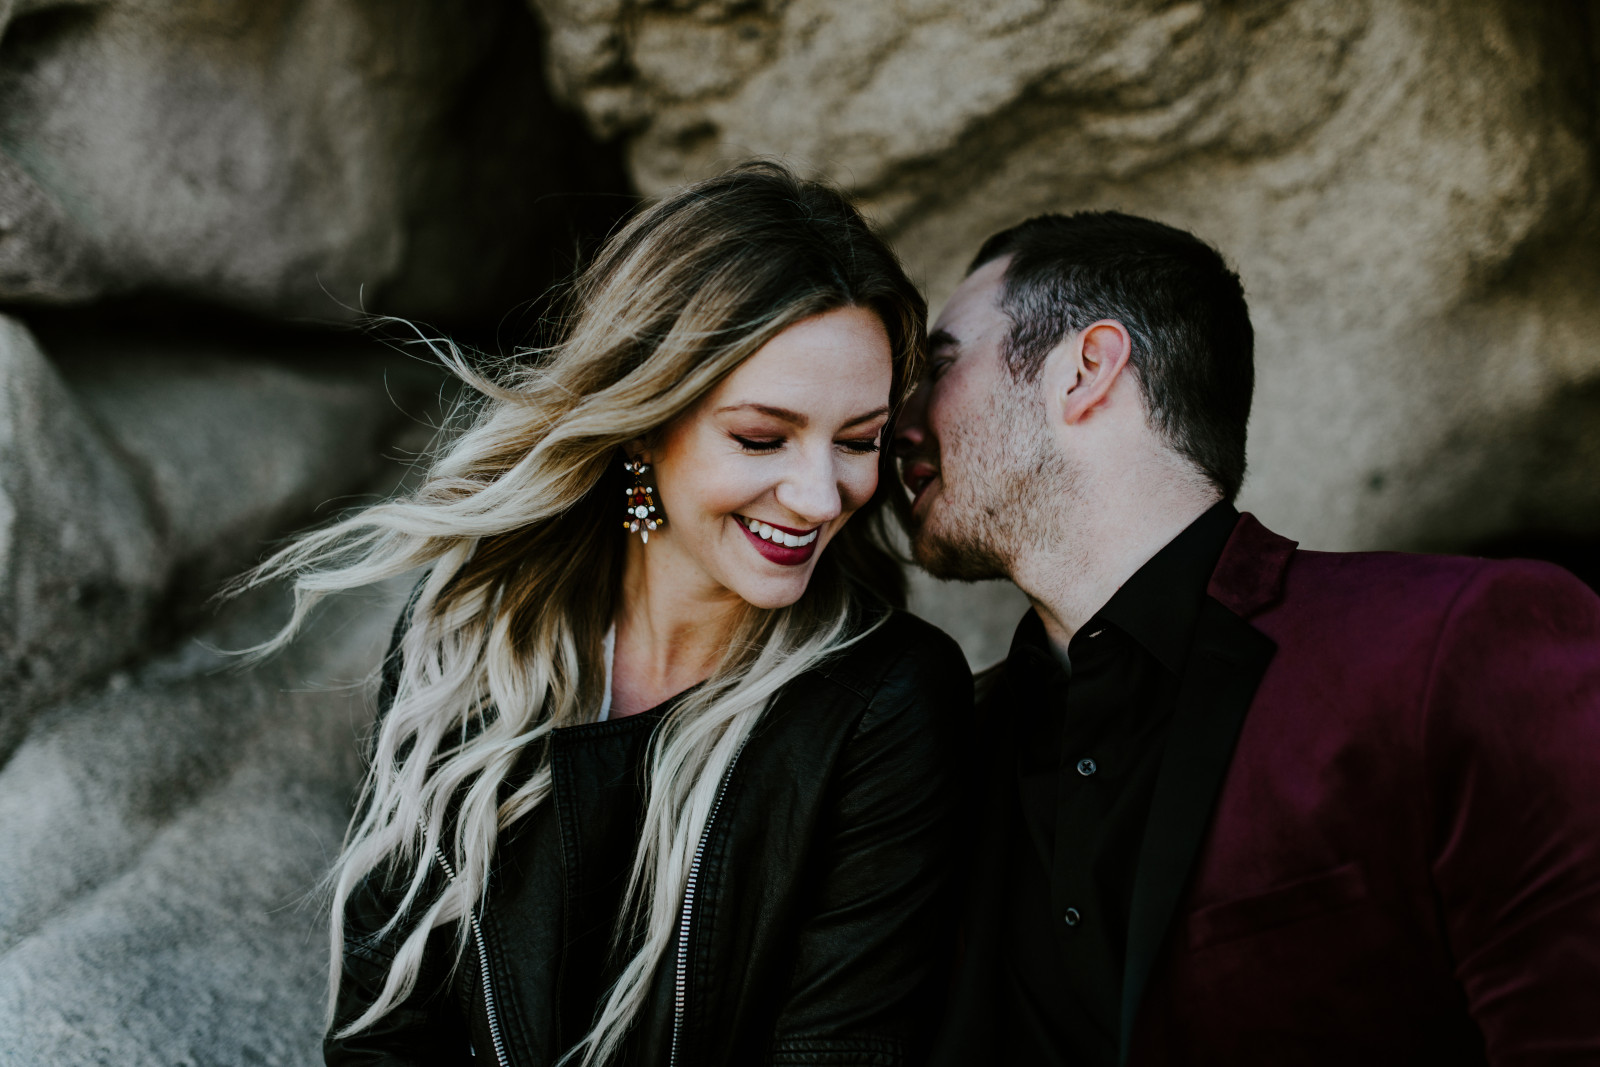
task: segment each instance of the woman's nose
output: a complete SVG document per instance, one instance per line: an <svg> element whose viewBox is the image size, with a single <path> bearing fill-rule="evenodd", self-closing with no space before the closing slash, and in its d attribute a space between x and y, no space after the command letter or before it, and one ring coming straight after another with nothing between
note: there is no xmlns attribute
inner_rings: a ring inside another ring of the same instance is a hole
<svg viewBox="0 0 1600 1067"><path fill-rule="evenodd" d="M800 457L778 485L776 493L778 503L809 525L821 525L838 517L843 509L838 477L832 455L819 453Z"/></svg>

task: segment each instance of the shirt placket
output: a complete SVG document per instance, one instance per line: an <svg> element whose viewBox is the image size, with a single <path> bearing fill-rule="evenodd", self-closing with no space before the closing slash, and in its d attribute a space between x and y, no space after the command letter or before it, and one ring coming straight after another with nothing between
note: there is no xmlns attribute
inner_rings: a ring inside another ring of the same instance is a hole
<svg viewBox="0 0 1600 1067"><path fill-rule="evenodd" d="M1107 763L1099 743L1107 728L1108 709L1090 689L1104 680L1097 676L1116 649L1101 623L1093 622L1071 649L1078 670L1068 683L1058 757L1055 838L1050 877L1050 891L1058 946L1069 977L1097 969L1105 957L1107 932L1093 883L1093 847L1107 810L1099 787ZM1085 694L1096 702L1092 708L1084 705Z"/></svg>

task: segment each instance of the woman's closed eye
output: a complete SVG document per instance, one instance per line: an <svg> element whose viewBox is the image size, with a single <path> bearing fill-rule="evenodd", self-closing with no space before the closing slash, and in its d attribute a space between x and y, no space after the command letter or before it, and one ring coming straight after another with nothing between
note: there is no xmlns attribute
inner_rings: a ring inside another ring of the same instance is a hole
<svg viewBox="0 0 1600 1067"><path fill-rule="evenodd" d="M785 444L786 439L781 437L771 438L748 437L737 434L729 434L743 450L754 453L768 453L777 451ZM863 455L878 452L881 445L878 435L868 438L841 439L835 442L836 446L852 454Z"/></svg>
<svg viewBox="0 0 1600 1067"><path fill-rule="evenodd" d="M780 437L772 438L759 438L747 437L737 434L730 434L734 441L744 450L759 453L776 451L783 445L784 439Z"/></svg>
<svg viewBox="0 0 1600 1067"><path fill-rule="evenodd" d="M880 439L876 436L870 438L863 438L840 440L835 443L846 451L856 454L869 454L878 452L881 446Z"/></svg>

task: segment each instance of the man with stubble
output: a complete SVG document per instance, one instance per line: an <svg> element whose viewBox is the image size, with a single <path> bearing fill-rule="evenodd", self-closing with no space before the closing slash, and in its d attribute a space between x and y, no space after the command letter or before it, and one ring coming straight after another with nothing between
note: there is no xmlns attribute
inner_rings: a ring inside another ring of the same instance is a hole
<svg viewBox="0 0 1600 1067"><path fill-rule="evenodd" d="M1232 506L1242 481L1253 378L1253 333L1240 281L1211 246L1175 228L1115 212L1036 217L987 241L930 335L930 369L896 431L904 478L913 495L914 555L935 576L970 581L1009 577L1031 600L1006 659L982 681L973 767L980 789L961 965L937 1062L952 1065L1600 1063L1600 600L1563 570L1541 563L1398 554L1306 552Z"/></svg>

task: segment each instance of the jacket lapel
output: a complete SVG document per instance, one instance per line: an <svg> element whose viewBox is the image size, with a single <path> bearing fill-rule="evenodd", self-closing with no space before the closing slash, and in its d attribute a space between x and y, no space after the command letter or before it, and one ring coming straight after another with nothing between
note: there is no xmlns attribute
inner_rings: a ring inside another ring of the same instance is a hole
<svg viewBox="0 0 1600 1067"><path fill-rule="evenodd" d="M1131 904L1120 1016L1119 1063L1127 1064L1136 1015L1152 971L1208 827L1242 724L1264 671L1276 650L1274 643L1213 597L1205 598L1180 689L1137 864Z"/></svg>

